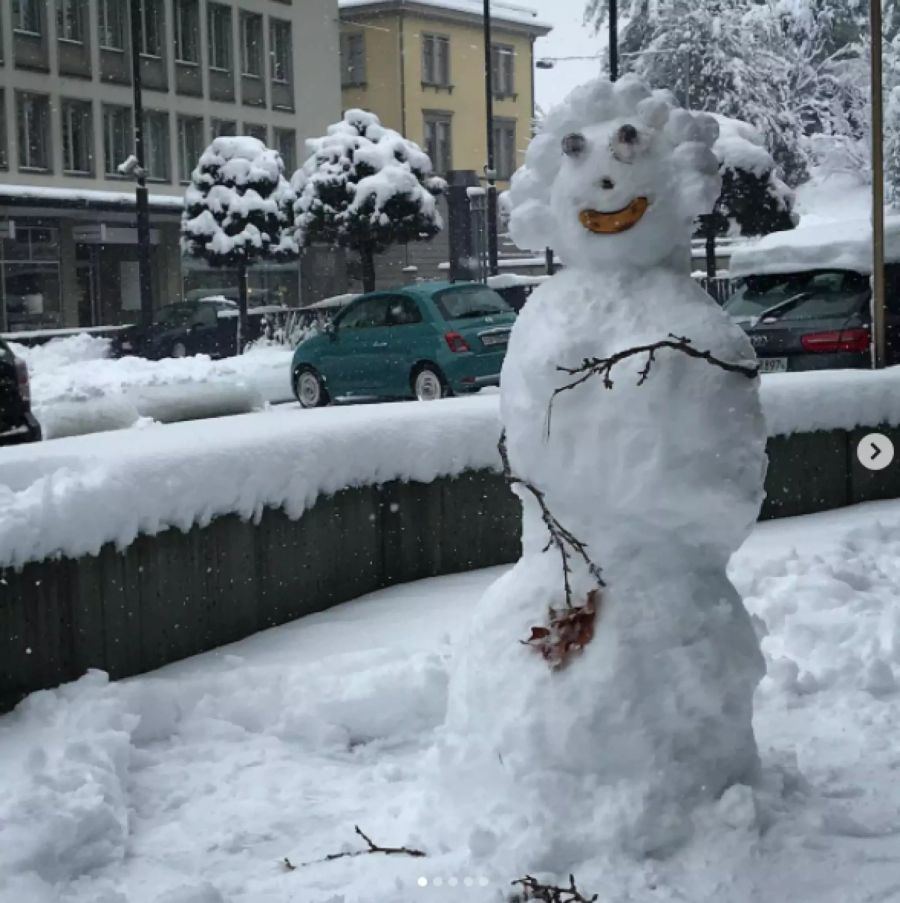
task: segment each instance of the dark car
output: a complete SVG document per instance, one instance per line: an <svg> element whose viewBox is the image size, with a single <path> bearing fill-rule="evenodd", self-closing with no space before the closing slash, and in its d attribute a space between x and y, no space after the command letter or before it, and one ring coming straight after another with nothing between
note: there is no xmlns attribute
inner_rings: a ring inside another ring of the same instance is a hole
<svg viewBox="0 0 900 903"><path fill-rule="evenodd" d="M117 335L113 341L112 354L117 357L133 355L155 360L170 357L182 357L205 353L214 359L238 354L237 343L238 305L230 300L217 297L171 304L160 308L150 326L133 326ZM252 307L248 310L248 342L271 334L284 319L288 309L274 306Z"/></svg>
<svg viewBox="0 0 900 903"><path fill-rule="evenodd" d="M871 366L870 341L871 332L870 297L870 276L853 270L837 269L820 269L796 273L748 276L724 306L725 311L746 330L759 358L762 372L775 372L843 368L867 368Z"/></svg>
<svg viewBox="0 0 900 903"><path fill-rule="evenodd" d="M31 412L30 403L30 393L28 372L25 362L15 356L7 343L0 339L0 446L18 444L41 440L41 431L39 425Z"/></svg>

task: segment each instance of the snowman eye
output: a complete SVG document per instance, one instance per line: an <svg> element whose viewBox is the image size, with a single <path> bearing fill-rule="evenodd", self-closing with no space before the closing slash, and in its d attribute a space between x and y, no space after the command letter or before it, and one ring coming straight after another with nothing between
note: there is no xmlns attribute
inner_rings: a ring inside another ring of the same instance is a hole
<svg viewBox="0 0 900 903"><path fill-rule="evenodd" d="M625 124L619 128L610 141L610 150L614 158L619 162L628 164L633 163L641 148L641 137L636 127L630 124Z"/></svg>
<svg viewBox="0 0 900 903"><path fill-rule="evenodd" d="M581 133L570 133L563 138L562 143L562 151L568 156L573 157L577 157L582 154L586 146L586 139Z"/></svg>

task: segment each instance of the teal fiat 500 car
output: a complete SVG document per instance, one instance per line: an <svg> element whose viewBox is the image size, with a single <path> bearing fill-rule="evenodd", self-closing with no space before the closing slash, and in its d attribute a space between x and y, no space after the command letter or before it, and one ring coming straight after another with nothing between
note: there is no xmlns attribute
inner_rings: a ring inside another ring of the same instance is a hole
<svg viewBox="0 0 900 903"><path fill-rule="evenodd" d="M486 286L476 283L429 282L361 295L343 309L325 331L302 341L295 351L292 364L292 383L295 396L304 408L318 407L340 399L382 398L431 400L475 391L488 385L498 385L501 367L516 314L501 296Z"/></svg>

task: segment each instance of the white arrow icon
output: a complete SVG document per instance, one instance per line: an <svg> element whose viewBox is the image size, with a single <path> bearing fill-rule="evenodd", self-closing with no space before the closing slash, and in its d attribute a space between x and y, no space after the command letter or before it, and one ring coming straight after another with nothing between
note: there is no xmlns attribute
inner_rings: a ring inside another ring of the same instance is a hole
<svg viewBox="0 0 900 903"><path fill-rule="evenodd" d="M879 471L885 469L892 463L895 453L894 445L890 438L880 433L872 433L866 435L859 443L857 447L857 457L861 465L870 471Z"/></svg>

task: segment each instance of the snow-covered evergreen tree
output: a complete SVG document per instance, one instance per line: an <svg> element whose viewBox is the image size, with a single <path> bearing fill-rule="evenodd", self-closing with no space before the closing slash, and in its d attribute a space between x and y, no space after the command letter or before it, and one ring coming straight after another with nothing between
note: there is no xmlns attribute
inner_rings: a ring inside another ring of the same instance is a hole
<svg viewBox="0 0 900 903"><path fill-rule="evenodd" d="M436 206L436 197L446 189L445 181L433 175L431 160L421 148L395 131L384 128L375 114L352 108L322 137L306 142L311 155L294 177L293 186L296 192L295 217L298 241L304 248L318 243L348 248L359 254L362 262L364 292L375 288L374 256L393 244L430 239L442 229L442 221Z"/></svg>
<svg viewBox="0 0 900 903"><path fill-rule="evenodd" d="M784 84L785 62L761 36L751 0L712 0L699 4L691 0L633 0L625 15L620 47L623 71L633 71L650 84L671 90L678 101L690 109L711 112L749 122L762 132L785 181L794 186L808 178L808 162L803 140L803 124L792 105ZM591 0L586 11L598 23L607 15L607 0Z"/></svg>
<svg viewBox="0 0 900 903"><path fill-rule="evenodd" d="M774 159L765 146L765 141L761 134L749 124L717 115L721 134L712 149L721 162L722 191L711 216L716 235L760 236L775 231L793 229L799 219L794 213L795 194L777 175Z"/></svg>
<svg viewBox="0 0 900 903"><path fill-rule="evenodd" d="M249 265L262 260L289 260L298 256L299 251L294 235L291 212L294 195L284 175L282 158L255 137L217 137L201 156L185 194L185 210L182 217L182 248L185 253L205 260L212 266L237 270L239 282L239 320L238 351L247 339L247 274Z"/></svg>

